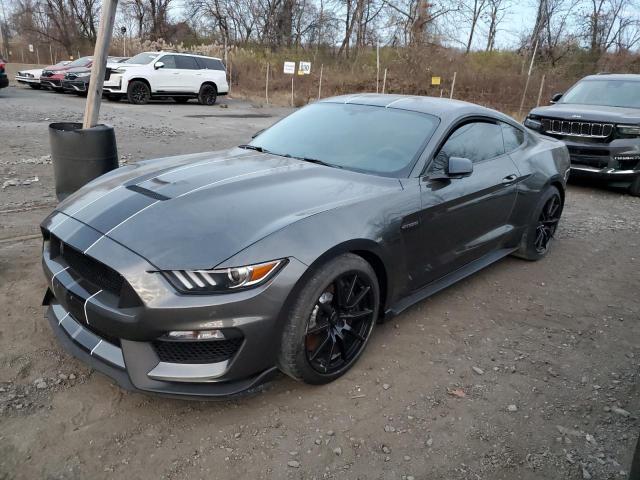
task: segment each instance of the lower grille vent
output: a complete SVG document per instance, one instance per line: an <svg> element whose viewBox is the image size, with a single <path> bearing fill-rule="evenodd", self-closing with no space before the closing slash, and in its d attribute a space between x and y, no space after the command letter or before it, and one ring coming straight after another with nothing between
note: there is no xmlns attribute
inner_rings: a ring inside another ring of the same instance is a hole
<svg viewBox="0 0 640 480"><path fill-rule="evenodd" d="M230 338L232 339L205 341L164 341L158 340L153 342L154 349L161 361L171 363L191 364L210 363L216 363L231 359L241 346L243 338Z"/></svg>

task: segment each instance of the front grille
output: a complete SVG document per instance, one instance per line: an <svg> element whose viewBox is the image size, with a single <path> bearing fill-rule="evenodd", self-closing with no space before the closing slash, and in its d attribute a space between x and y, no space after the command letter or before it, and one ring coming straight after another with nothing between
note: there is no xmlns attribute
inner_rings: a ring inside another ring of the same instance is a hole
<svg viewBox="0 0 640 480"><path fill-rule="evenodd" d="M541 119L543 131L554 135L561 135L579 137L602 139L608 138L612 134L614 129L614 125L609 123L585 122L561 120L548 118Z"/></svg>
<svg viewBox="0 0 640 480"><path fill-rule="evenodd" d="M65 262L69 265L70 269L84 279L101 289L106 290L116 295L120 295L124 280L120 274L98 261L84 254L67 244L60 242L60 253Z"/></svg>
<svg viewBox="0 0 640 480"><path fill-rule="evenodd" d="M120 339L105 332L88 323L85 314L84 308L85 304L85 300L69 290L66 295L66 304L69 314L79 323L83 325L83 327L89 330L114 345L120 345Z"/></svg>
<svg viewBox="0 0 640 480"><path fill-rule="evenodd" d="M216 363L228 360L233 357L240 347L242 343L243 339L238 337L223 340L201 341L164 341L158 340L153 342L153 346L159 358L162 362L186 364Z"/></svg>

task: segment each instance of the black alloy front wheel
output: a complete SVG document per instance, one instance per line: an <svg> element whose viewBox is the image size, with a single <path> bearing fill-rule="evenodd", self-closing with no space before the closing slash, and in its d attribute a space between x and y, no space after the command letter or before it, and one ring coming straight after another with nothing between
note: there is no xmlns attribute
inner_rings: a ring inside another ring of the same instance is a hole
<svg viewBox="0 0 640 480"><path fill-rule="evenodd" d="M149 86L145 82L137 80L133 80L129 85L127 91L127 96L130 103L135 104L143 105L148 103L151 96L151 92Z"/></svg>
<svg viewBox="0 0 640 480"><path fill-rule="evenodd" d="M327 383L339 377L351 368L363 352L370 337L378 316L380 297L379 287L376 275L371 266L363 258L353 254L345 254L332 260L323 266L310 278L302 289L288 316L288 321L283 333L279 363L281 370L296 379L313 384Z"/></svg>

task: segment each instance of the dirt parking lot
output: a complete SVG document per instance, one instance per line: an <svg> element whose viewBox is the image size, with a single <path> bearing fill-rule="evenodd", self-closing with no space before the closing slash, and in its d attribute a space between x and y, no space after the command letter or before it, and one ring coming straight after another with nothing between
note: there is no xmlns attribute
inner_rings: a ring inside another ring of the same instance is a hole
<svg viewBox="0 0 640 480"><path fill-rule="evenodd" d="M40 304L46 287L40 268L38 224L55 206L47 131L50 121L80 121L85 103L82 98L15 87L0 90L0 413L0 479L201 478L498 479L626 479L639 430L640 400L640 198L590 185L570 185L565 212L550 256L537 264L509 258L419 304L392 321L379 325L363 358L345 377L325 387L306 386L281 376L255 395L226 402L188 402L128 393L61 350L45 322ZM156 103L144 106L104 103L101 118L116 127L121 160L128 162L169 155L220 149L248 141L251 135L287 113L287 109L265 108L224 98L221 105L212 107Z"/></svg>

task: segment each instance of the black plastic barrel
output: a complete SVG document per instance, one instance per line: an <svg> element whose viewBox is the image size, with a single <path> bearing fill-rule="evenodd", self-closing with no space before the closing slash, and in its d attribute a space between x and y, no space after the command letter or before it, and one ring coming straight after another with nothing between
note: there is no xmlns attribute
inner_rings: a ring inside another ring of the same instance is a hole
<svg viewBox="0 0 640 480"><path fill-rule="evenodd" d="M59 202L93 179L118 167L117 144L113 127L105 125L100 125L84 130L81 123L62 122L49 124L49 135L52 161L54 169L56 195Z"/></svg>

